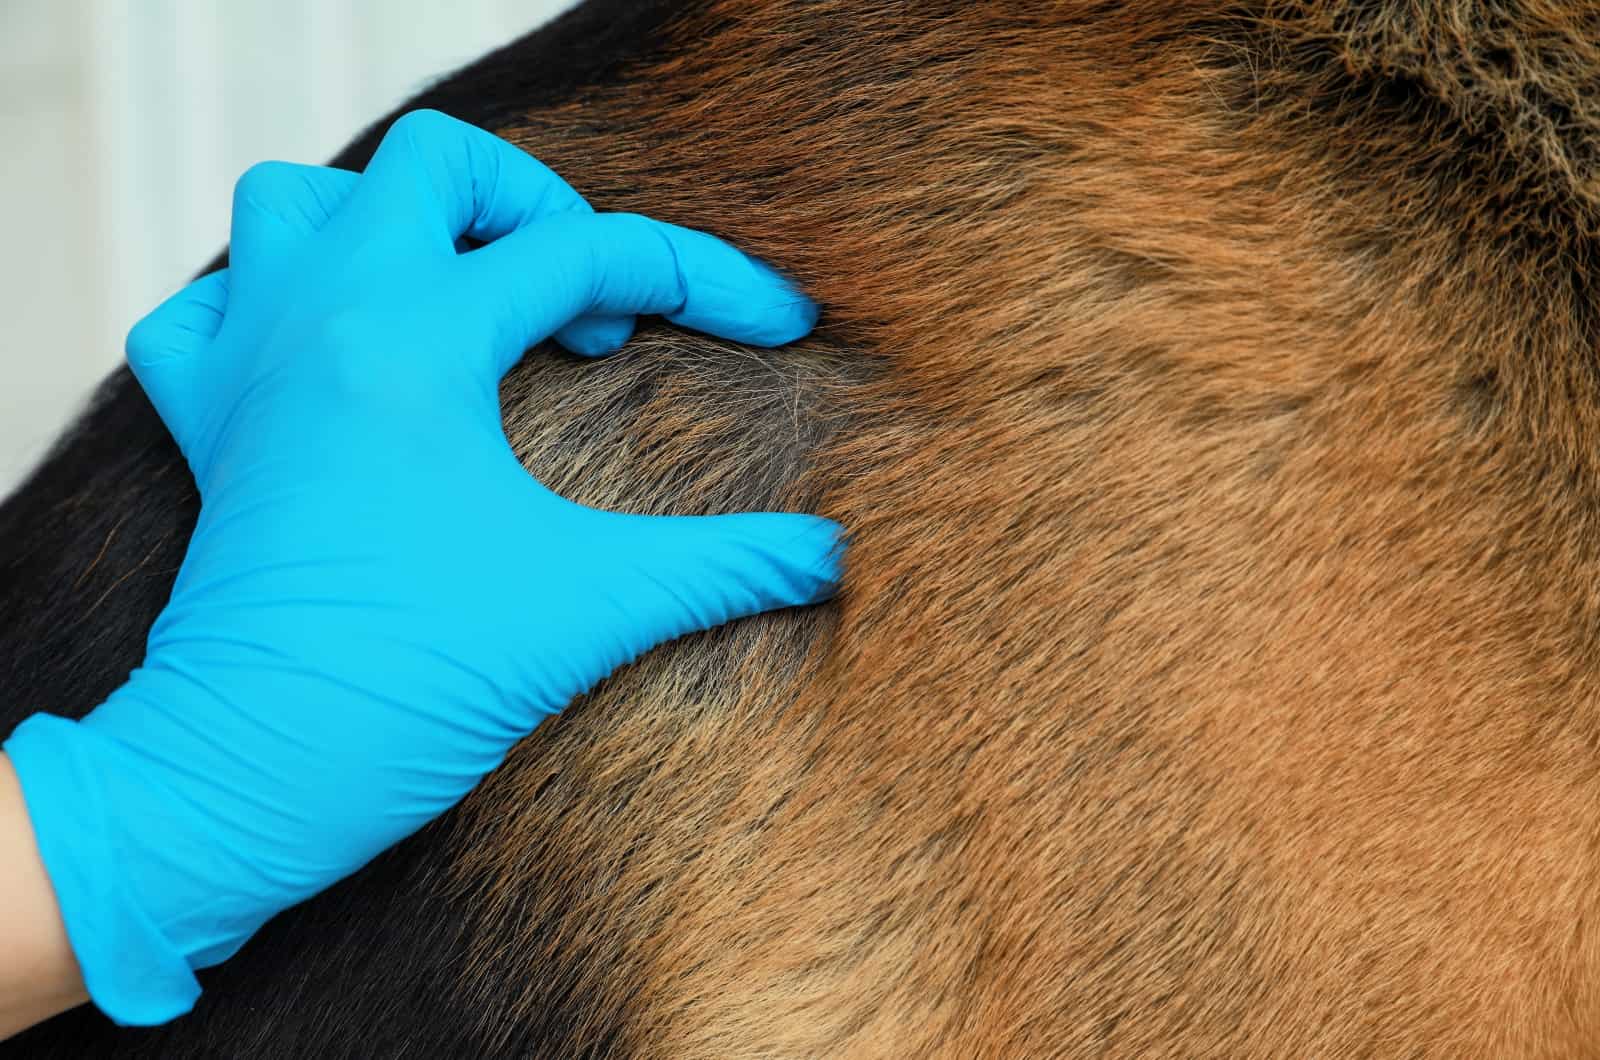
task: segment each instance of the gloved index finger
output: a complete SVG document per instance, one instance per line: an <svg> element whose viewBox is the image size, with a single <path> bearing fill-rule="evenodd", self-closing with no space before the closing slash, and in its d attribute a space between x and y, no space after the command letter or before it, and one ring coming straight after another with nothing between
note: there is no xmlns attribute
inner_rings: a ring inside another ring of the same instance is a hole
<svg viewBox="0 0 1600 1060"><path fill-rule="evenodd" d="M464 234L485 242L497 239L539 217L570 211L591 212L589 205L565 181L538 160L495 135L436 111L420 110L403 115L392 124L367 167L358 196L390 208L400 202L424 224L434 226L450 247Z"/></svg>
<svg viewBox="0 0 1600 1060"><path fill-rule="evenodd" d="M233 264L246 276L258 255L270 254L274 248L292 244L301 236L321 229L347 200L361 179L359 174L341 169L273 161L254 164L237 180L234 191L230 251Z"/></svg>
<svg viewBox="0 0 1600 1060"><path fill-rule="evenodd" d="M743 343L762 346L784 345L810 332L818 317L818 307L795 284L766 264L710 234L631 214L566 214L527 226L512 235L457 258L455 285L444 296L499 325L489 364L498 380L526 350L580 314L661 314L672 322Z"/></svg>

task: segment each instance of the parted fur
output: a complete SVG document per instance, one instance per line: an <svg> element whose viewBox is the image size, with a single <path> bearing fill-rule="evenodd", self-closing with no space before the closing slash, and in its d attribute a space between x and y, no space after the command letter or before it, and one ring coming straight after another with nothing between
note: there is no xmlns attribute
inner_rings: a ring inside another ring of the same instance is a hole
<svg viewBox="0 0 1600 1060"><path fill-rule="evenodd" d="M281 919L213 978L197 1015L156 1033L120 1034L79 1013L19 1039L16 1055L553 1055L668 1057L1580 1057L1600 1054L1600 710L1600 373L1593 291L1600 234L1600 15L1592 5L1538 0L951 2L716 0L688 5L591 5L427 93L420 101L495 128L565 174L600 209L633 210L718 232L795 274L825 307L819 332L788 351L754 351L655 325L599 365L535 351L504 384L507 434L532 471L575 500L627 510L688 513L774 507L824 511L853 534L845 593L829 608L767 616L659 649L537 732L460 809L353 880ZM85 710L125 673L175 567L194 503L153 418L124 378L0 517L5 709ZM341 159L358 166L378 130Z"/></svg>

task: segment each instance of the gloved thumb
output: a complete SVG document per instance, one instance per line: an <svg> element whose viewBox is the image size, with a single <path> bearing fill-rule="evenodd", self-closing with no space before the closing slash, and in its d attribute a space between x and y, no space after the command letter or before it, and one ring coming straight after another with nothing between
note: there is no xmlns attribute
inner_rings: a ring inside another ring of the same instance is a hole
<svg viewBox="0 0 1600 1060"><path fill-rule="evenodd" d="M699 517L623 516L635 523L627 548L629 577L635 580L630 602L639 626L657 643L759 612L820 602L834 595L841 578L845 540L842 526L830 520L812 515L778 513L752 513Z"/></svg>

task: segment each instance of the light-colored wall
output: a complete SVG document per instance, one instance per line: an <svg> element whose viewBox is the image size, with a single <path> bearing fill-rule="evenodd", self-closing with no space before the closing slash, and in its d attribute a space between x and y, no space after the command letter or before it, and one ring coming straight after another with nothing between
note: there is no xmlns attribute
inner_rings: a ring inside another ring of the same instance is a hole
<svg viewBox="0 0 1600 1060"><path fill-rule="evenodd" d="M570 0L0 0L0 335L0 496L17 484L121 356L122 339L134 320L182 284L226 242L231 184L250 163L268 158L320 163L385 111L437 78L573 5Z"/></svg>

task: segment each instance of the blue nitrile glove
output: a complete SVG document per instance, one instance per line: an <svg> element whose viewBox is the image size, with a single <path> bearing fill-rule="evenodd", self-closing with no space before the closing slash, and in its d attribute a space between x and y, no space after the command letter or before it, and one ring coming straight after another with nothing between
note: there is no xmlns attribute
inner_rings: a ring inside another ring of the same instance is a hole
<svg viewBox="0 0 1600 1060"><path fill-rule="evenodd" d="M276 163L249 171L235 193L230 269L199 280L138 323L127 340L130 364L186 456L201 491L202 511L170 601L150 633L146 660L125 685L79 723L40 713L19 725L7 743L90 995L117 1022L149 1025L188 1011L199 991L191 970L226 960L273 914L329 886L457 802L541 719L653 644L745 614L824 599L838 578L838 525L790 513L668 519L608 513L573 504L533 481L514 456L502 432L496 382L530 345L569 325L615 336L633 313L647 313L742 342L773 346L806 334L817 309L773 271L710 236L635 216L581 212L571 191L538 162L487 133L426 111L395 123L363 175ZM457 254L464 233L489 244Z"/></svg>

